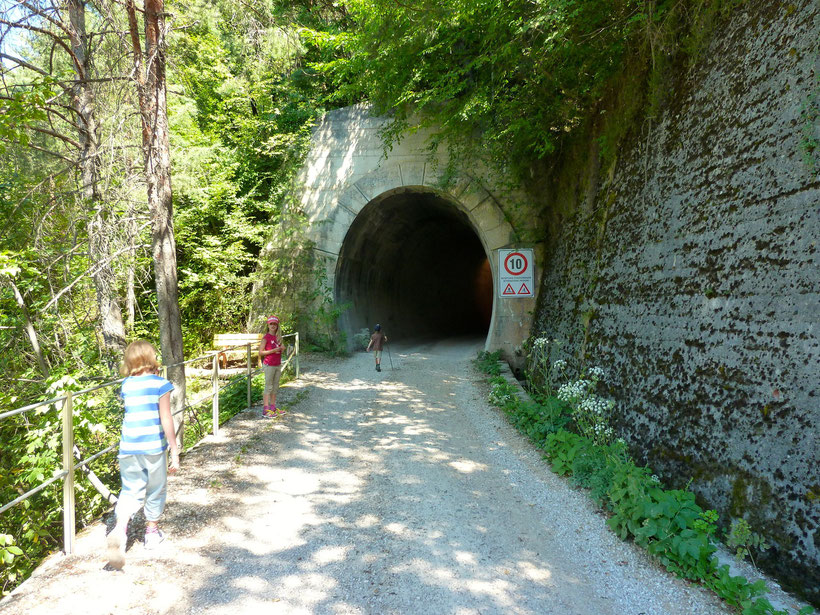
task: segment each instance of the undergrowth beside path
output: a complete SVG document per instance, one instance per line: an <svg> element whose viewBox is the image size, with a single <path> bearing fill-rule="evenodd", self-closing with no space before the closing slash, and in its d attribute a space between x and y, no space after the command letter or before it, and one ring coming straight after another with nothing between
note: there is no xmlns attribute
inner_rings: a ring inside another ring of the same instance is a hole
<svg viewBox="0 0 820 615"><path fill-rule="evenodd" d="M649 468L637 465L631 457L624 442L614 437L607 420L611 404L595 395L597 381L602 375L602 369L594 368L556 389L556 380L563 376L566 365L559 361L543 370L545 390L535 390L532 398L522 395L520 389L501 375L500 353L481 352L475 362L477 367L486 374L491 387L489 401L504 411L511 423L540 449L557 474L568 477L573 484L588 489L590 495L607 514L609 527L623 540L631 540L643 547L667 569L680 577L705 585L744 615L789 615L789 611L776 609L766 597L769 591L764 580L751 582L743 576L732 575L727 564L720 565L716 555L718 514L713 510L704 510L696 503L694 493L687 490L665 489ZM742 555L748 554L755 541L752 532L736 550ZM799 615L807 615L815 611L810 605L799 610Z"/></svg>

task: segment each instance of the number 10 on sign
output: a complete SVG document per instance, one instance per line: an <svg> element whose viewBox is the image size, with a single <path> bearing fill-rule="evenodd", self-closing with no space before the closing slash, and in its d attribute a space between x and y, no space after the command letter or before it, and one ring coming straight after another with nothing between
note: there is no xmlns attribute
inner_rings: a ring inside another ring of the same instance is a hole
<svg viewBox="0 0 820 615"><path fill-rule="evenodd" d="M503 298L521 298L534 296L534 272L533 249L507 249L499 251L499 265L498 269L499 295Z"/></svg>

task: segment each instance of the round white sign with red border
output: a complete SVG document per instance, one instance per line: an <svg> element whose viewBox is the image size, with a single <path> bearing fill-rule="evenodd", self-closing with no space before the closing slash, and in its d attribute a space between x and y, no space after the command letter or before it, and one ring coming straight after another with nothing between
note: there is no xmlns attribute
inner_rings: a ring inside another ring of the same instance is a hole
<svg viewBox="0 0 820 615"><path fill-rule="evenodd" d="M498 285L499 295L503 298L521 298L534 296L534 278L533 249L520 248L522 249L513 249L499 250Z"/></svg>

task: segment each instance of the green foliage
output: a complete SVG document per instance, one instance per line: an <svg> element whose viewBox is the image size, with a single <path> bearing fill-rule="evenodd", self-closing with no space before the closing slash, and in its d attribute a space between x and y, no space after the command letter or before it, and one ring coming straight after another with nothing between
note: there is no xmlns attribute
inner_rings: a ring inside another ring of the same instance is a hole
<svg viewBox="0 0 820 615"><path fill-rule="evenodd" d="M357 333L353 335L354 348L358 350L366 350L369 343L371 334L369 329L363 328Z"/></svg>
<svg viewBox="0 0 820 615"><path fill-rule="evenodd" d="M7 418L0 422L0 441L4 442L0 462L0 503L7 503L51 477L62 465L61 445L62 441L62 402L57 402L20 415ZM58 483L0 515L0 533L11 535L17 547L26 555L7 562L7 566L0 568L0 583L6 592L24 579L46 554L62 546L62 494ZM74 399L73 406L76 445L86 457L118 441L119 426L122 410L113 388L107 387ZM84 525L100 515L108 505L86 480L77 480L76 515L79 523ZM63 396L69 391L77 391L87 385L72 377L52 375L49 386L42 394L42 401ZM110 486L117 485L119 480L113 452L91 463L91 468L104 483Z"/></svg>
<svg viewBox="0 0 820 615"><path fill-rule="evenodd" d="M495 163L518 163L543 157L554 150L564 134L576 128L600 94L607 80L619 70L620 60L636 27L636 8L640 3L633 0L574 0L558 2L528 2L523 0L501 3L490 0L397 4L384 0L350 0L346 3L357 26L354 37L344 43L351 56L342 73L345 79L355 74L355 84L381 112L395 116L395 123L387 130L388 147L409 127L419 124L438 128L440 138L449 140L453 153L467 150Z"/></svg>
<svg viewBox="0 0 820 615"><path fill-rule="evenodd" d="M490 376L490 402L502 408L515 426L529 435L533 442L542 448L556 474L568 476L573 483L590 489L591 494L610 514L607 524L623 540L631 539L643 547L669 570L680 576L703 583L732 605L737 607L746 615L787 615L786 611L776 610L764 596L768 591L763 580L752 583L742 576L730 576L728 566L718 566L714 539L719 515L713 510L703 511L695 501L695 495L687 490L665 490L649 468L636 465L629 455L624 442L618 441L604 444L596 443L592 438L565 429L568 411L566 404L556 399L555 411L544 411L544 404L526 401L515 395L513 387L501 376ZM738 524L734 540L743 549L755 542L751 530ZM493 373L486 353L475 362L488 374ZM812 607L805 607L800 614L813 613Z"/></svg>
<svg viewBox="0 0 820 615"><path fill-rule="evenodd" d="M641 107L647 96L658 101L680 70L680 56L697 57L717 21L737 4L739 0L615 0L516 0L501 3L494 0L459 0L444 3L425 0L408 4L382 0L346 0L353 26L348 34L336 32L315 33L311 41L331 56L331 60L316 62L315 69L333 76L340 95L348 100L363 96L375 105L377 112L392 116L394 122L384 130L387 150L408 130L429 127L436 133L433 149L446 142L454 166L479 160L525 178L533 162L549 156L584 125L596 121L604 100L618 79L627 72L641 83L626 112L630 118L635 115L633 100ZM624 131L610 130L608 148L613 151Z"/></svg>
<svg viewBox="0 0 820 615"><path fill-rule="evenodd" d="M555 397L561 382L567 380L567 362L561 358L561 352L562 342L558 340L551 340L541 337L528 340L523 347L527 352L527 378L534 395L544 397Z"/></svg>
<svg viewBox="0 0 820 615"><path fill-rule="evenodd" d="M503 377L499 375L494 377L490 380L491 388L488 398L488 401L506 411L511 411L516 408L519 400L516 388Z"/></svg>
<svg viewBox="0 0 820 615"><path fill-rule="evenodd" d="M817 173L820 167L820 75L815 74L817 84L812 92L801 104L801 111L802 137L800 143L801 156L810 172Z"/></svg>
<svg viewBox="0 0 820 615"><path fill-rule="evenodd" d="M20 571L16 569L15 562L15 558L24 555L23 551L19 547L15 545L15 541L13 536L9 534L4 534L0 533L0 563L3 567L5 580L6 583L13 583L16 581ZM0 590L0 595L5 595L5 586L1 592Z"/></svg>
<svg viewBox="0 0 820 615"><path fill-rule="evenodd" d="M544 444L544 448L547 457L551 462L552 469L559 475L569 475L572 471L573 465L577 457L581 454L582 450L588 446L588 442L581 436L565 430L560 430L555 433L549 434L546 439Z"/></svg>
<svg viewBox="0 0 820 615"><path fill-rule="evenodd" d="M239 374L231 378L219 391L219 424L222 424L237 414L247 409L247 374ZM189 448L213 431L213 423L212 398L208 396L206 400L187 409L185 433L183 438L184 446ZM251 382L251 401L261 399L264 386L264 373L253 374ZM281 384L286 383L289 379L287 372L282 375Z"/></svg>
<svg viewBox="0 0 820 615"><path fill-rule="evenodd" d="M744 518L733 520L726 541L726 545L730 548L734 550L736 559L739 561L749 558L754 566L756 566L753 553L761 553L767 550L770 546L765 540L763 536L753 531L748 522Z"/></svg>
<svg viewBox="0 0 820 615"><path fill-rule="evenodd" d="M501 352L500 349L492 352L484 351L480 351L477 357L474 361L474 365L481 371L486 374L492 376L496 376L500 375L500 364L499 364Z"/></svg>

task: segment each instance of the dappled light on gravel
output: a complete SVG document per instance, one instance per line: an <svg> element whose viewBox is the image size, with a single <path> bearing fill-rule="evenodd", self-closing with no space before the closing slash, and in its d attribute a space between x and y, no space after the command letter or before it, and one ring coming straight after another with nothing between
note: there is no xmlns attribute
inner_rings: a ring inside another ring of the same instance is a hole
<svg viewBox="0 0 820 615"><path fill-rule="evenodd" d="M478 344L434 344L414 349L393 348L393 359L402 369L373 371L371 356L360 354L347 359L306 358L304 377L283 388L280 401L288 413L270 422L253 412L243 413L183 458L182 472L171 479L164 527L170 536L165 549L151 557L138 541L130 544L123 572L103 571L97 547L104 541L105 527L99 526L80 540L80 556L55 563L53 573L30 580L8 615L57 614L45 605L69 597L80 613L93 613L325 614L418 613L603 615L640 612L659 615L722 614L726 611L705 593L685 586L613 538L585 496L568 488L488 403L470 363ZM629 559L630 567L612 564Z"/></svg>

